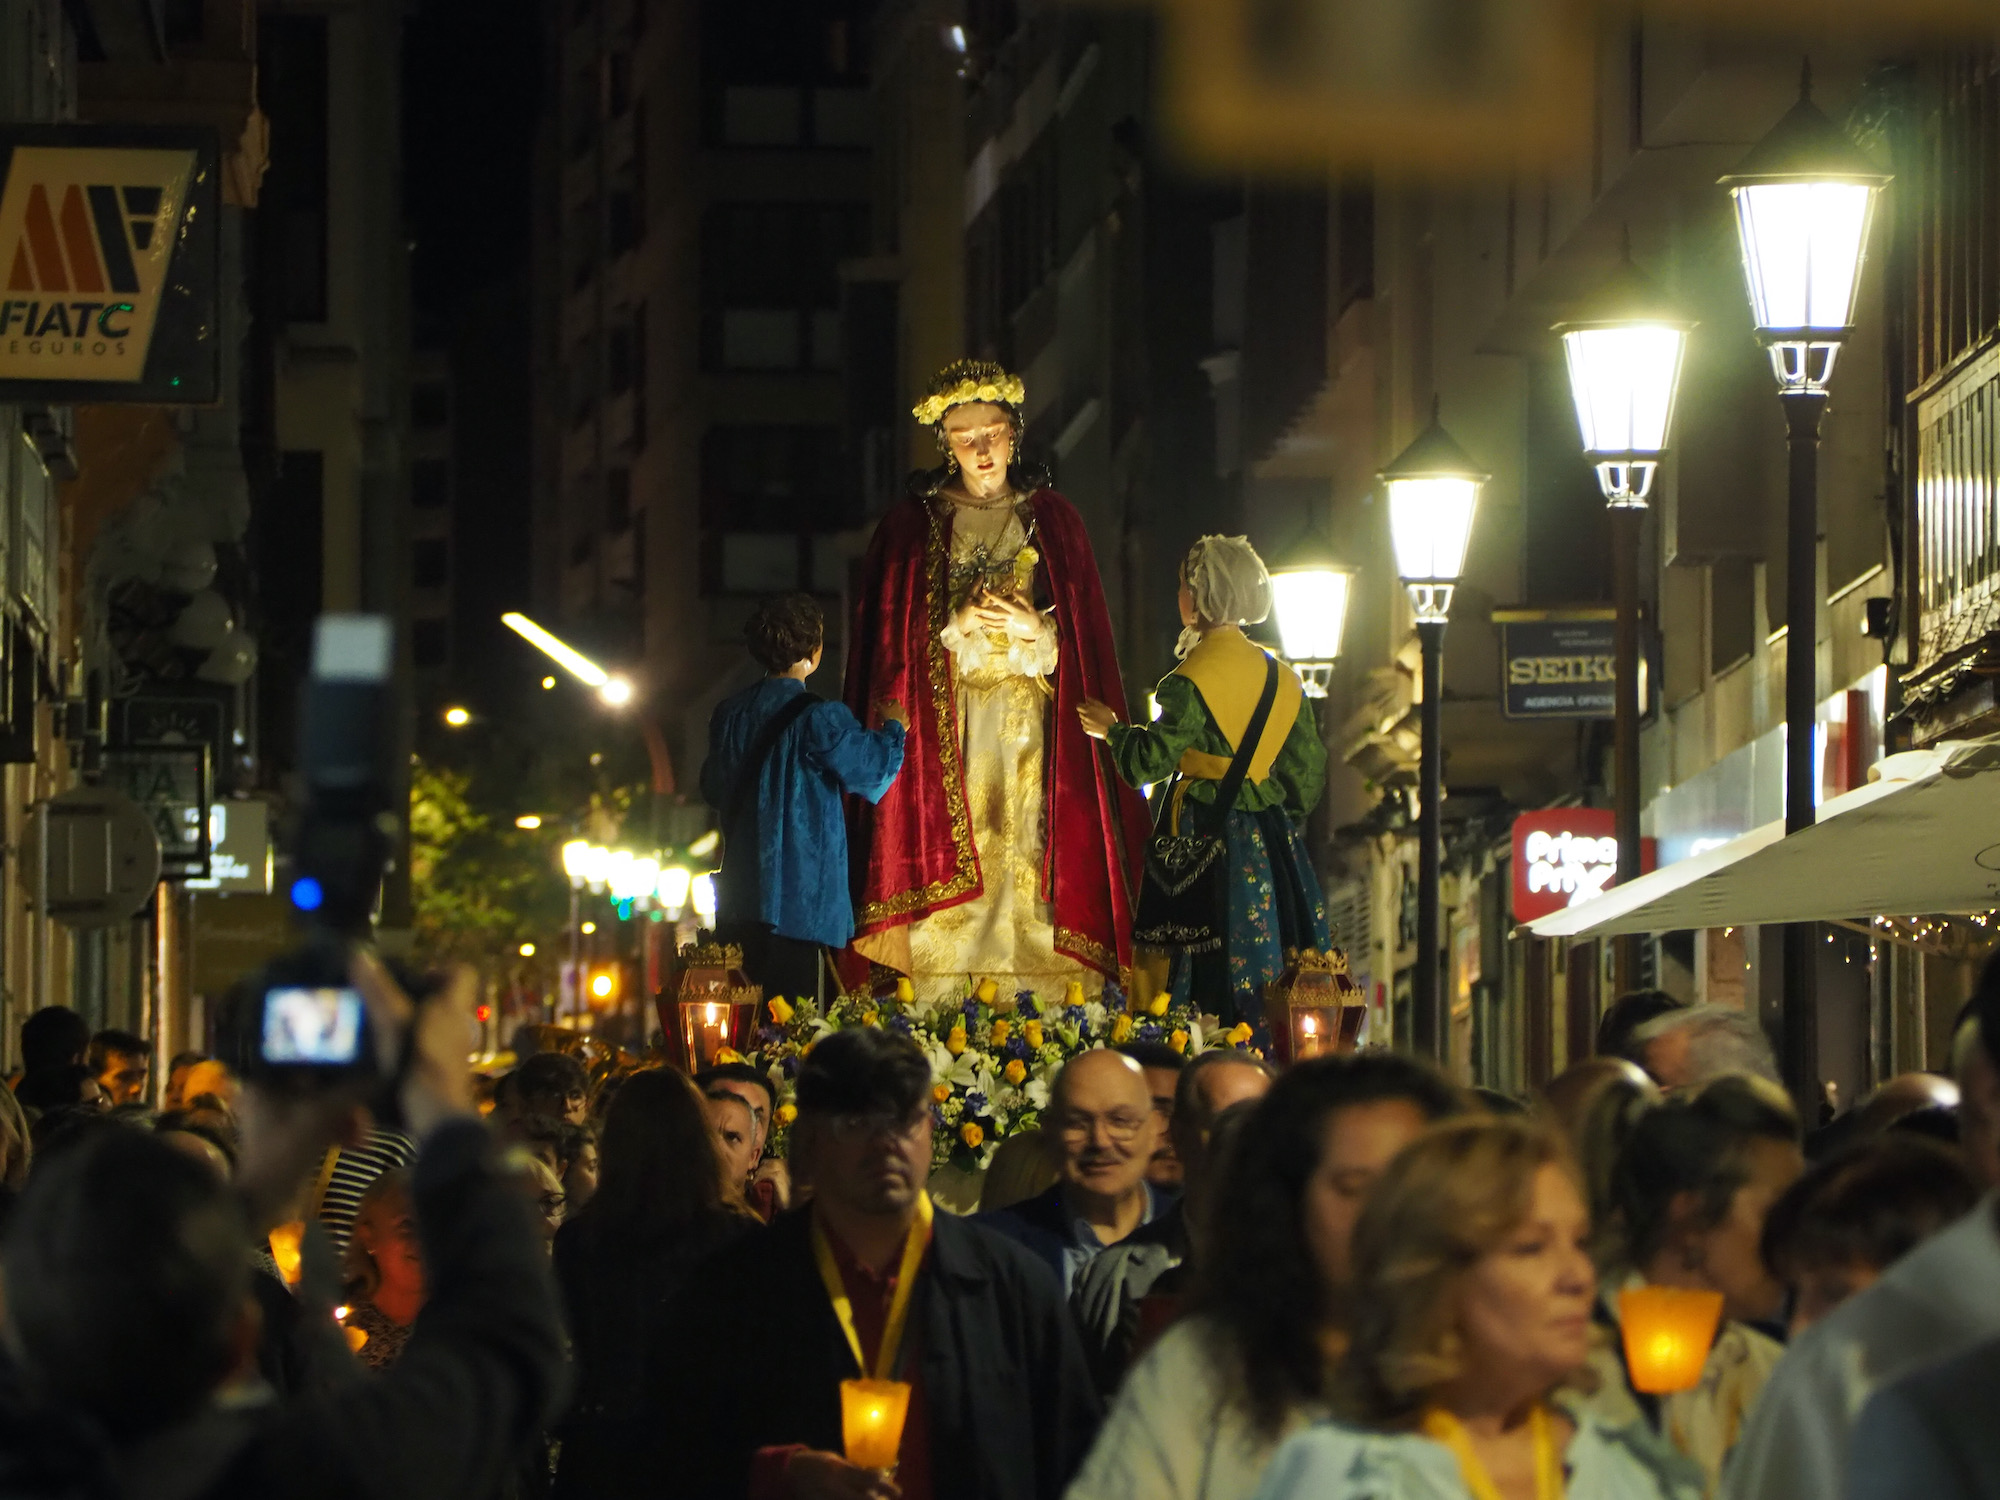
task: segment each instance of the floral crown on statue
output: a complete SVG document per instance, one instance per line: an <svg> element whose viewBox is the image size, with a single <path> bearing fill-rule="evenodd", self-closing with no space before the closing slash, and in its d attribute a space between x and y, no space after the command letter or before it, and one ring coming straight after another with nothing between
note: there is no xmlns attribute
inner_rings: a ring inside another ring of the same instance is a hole
<svg viewBox="0 0 2000 1500"><path fill-rule="evenodd" d="M1025 400L1025 387L1020 377L1008 372L997 362L966 359L949 364L930 381L924 399L912 409L917 422L926 426L936 426L951 408L964 404L983 401L1018 409Z"/></svg>

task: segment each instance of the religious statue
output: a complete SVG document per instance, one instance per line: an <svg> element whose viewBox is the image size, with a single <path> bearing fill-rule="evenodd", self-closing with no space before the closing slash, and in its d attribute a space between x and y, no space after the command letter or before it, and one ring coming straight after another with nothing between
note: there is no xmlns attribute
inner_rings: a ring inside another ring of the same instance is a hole
<svg viewBox="0 0 2000 1500"><path fill-rule="evenodd" d="M946 462L913 477L909 495L882 518L867 553L850 636L845 697L864 722L872 704L898 702L909 712L904 769L877 806L852 808L858 953L911 978L920 999L953 998L980 981L1060 995L1073 978L1092 994L1131 961L1132 884L1148 828L1143 800L1120 783L1106 754L1084 734L1077 709L1091 698L1123 707L1123 692L1101 583L1081 517L1041 472L1021 462L1023 382L991 362L960 360L935 377L913 415L936 434Z"/></svg>

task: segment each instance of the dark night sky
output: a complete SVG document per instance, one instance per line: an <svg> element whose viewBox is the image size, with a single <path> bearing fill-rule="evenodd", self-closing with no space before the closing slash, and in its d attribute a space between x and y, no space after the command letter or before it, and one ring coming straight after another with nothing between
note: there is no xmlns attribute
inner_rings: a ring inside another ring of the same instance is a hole
<svg viewBox="0 0 2000 1500"><path fill-rule="evenodd" d="M446 319L461 294L488 286L524 265L528 255L531 152L540 92L539 7L531 0L422 0L410 18L405 36L404 151L405 203L411 238L416 242L413 295L420 336L433 319Z"/></svg>
<svg viewBox="0 0 2000 1500"><path fill-rule="evenodd" d="M405 30L404 185L407 231L415 246L412 264L413 336L419 348L448 348L454 377L454 482L452 548L454 647L449 691L479 706L495 708L541 672L497 621L504 610L530 608L530 355L527 280L531 226L531 175L541 80L539 0L421 0Z"/></svg>

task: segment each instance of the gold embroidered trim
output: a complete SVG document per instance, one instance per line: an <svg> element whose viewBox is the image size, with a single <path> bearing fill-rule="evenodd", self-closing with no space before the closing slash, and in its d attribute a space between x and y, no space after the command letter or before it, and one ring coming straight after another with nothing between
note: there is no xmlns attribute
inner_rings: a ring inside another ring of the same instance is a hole
<svg viewBox="0 0 2000 1500"><path fill-rule="evenodd" d="M1117 974L1115 955L1111 949L1074 930L1058 926L1055 930L1055 946L1059 952L1067 953L1109 975Z"/></svg>
<svg viewBox="0 0 2000 1500"><path fill-rule="evenodd" d="M966 803L948 656L941 640L950 588L949 502L928 501L929 531L927 540L928 590L928 661L940 760L957 863L953 875L924 887L913 888L864 905L860 914L860 926L866 929L940 905L971 892L981 883Z"/></svg>

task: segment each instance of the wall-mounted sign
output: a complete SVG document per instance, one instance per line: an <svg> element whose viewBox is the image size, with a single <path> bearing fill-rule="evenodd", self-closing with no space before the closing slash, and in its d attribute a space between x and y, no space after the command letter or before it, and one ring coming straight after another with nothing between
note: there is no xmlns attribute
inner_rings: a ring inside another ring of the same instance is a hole
<svg viewBox="0 0 2000 1500"><path fill-rule="evenodd" d="M0 136L0 400L68 403L77 401L206 404L218 400L221 339L217 321L220 192L216 135L200 129L77 125L5 127Z"/></svg>
<svg viewBox="0 0 2000 1500"><path fill-rule="evenodd" d="M207 746L178 744L138 747L105 753L105 783L124 793L146 810L162 848L161 879L176 880L209 876L210 797Z"/></svg>
<svg viewBox="0 0 2000 1500"><path fill-rule="evenodd" d="M1513 916L1516 923L1524 923L1596 897L1616 882L1618 852L1614 812L1608 809L1559 808L1521 814L1514 822L1512 838ZM1641 872L1650 872L1657 864L1656 840L1648 838L1641 843Z"/></svg>
<svg viewBox="0 0 2000 1500"><path fill-rule="evenodd" d="M1615 712L1615 612L1608 608L1574 608L1558 610L1518 609L1494 610L1492 617L1501 635L1502 712L1509 719L1612 718Z"/></svg>
<svg viewBox="0 0 2000 1500"><path fill-rule="evenodd" d="M190 890L218 891L229 894L269 894L272 888L272 851L269 830L269 804L257 799L225 799L212 802L209 815L210 856L208 878L190 878L186 883Z"/></svg>

